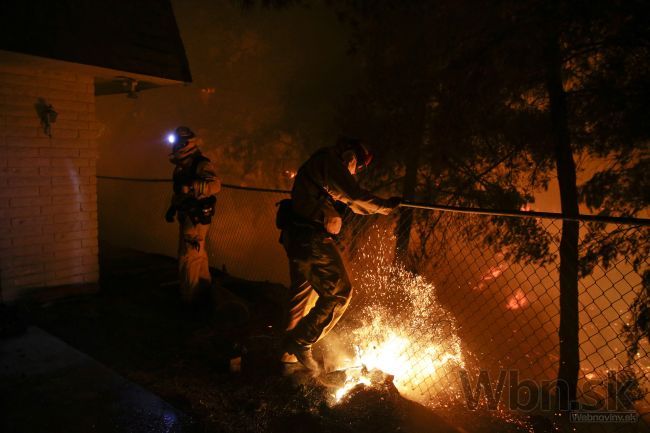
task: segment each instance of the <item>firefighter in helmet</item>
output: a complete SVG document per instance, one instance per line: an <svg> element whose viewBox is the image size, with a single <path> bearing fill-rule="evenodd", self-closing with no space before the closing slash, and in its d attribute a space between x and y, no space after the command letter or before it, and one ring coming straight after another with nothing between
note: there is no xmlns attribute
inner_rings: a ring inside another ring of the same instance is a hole
<svg viewBox="0 0 650 433"><path fill-rule="evenodd" d="M170 224L176 218L179 223L179 244L178 251L181 297L187 303L194 303L202 296L207 295L211 284L211 278L205 245L205 241L211 219L214 214L216 201L216 194L220 191L221 183L210 160L201 153L197 145L197 137L189 127L179 126L168 138L169 143L173 145L169 159L175 166L173 174L173 192L172 201L165 217Z"/></svg>
<svg viewBox="0 0 650 433"><path fill-rule="evenodd" d="M277 225L282 230L280 239L288 256L291 280L288 309L289 315L285 336L282 343L283 362L291 362L292 355L315 375L319 370L319 365L313 358L311 346L322 338L334 327L345 311L351 299L352 285L335 240L342 227L342 219L335 206L336 202L341 202L358 214L389 214L400 205L400 198L381 199L361 188L354 176L371 163L372 155L360 140L341 136L335 146L323 148L314 153L300 168L296 175L290 198L281 202L278 210ZM305 315L309 296L314 290L318 296L316 305Z"/></svg>

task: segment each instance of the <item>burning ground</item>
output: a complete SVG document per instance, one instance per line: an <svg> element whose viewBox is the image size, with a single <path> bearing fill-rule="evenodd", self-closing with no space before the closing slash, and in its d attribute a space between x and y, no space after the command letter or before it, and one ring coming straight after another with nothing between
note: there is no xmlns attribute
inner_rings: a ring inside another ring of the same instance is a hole
<svg viewBox="0 0 650 433"><path fill-rule="evenodd" d="M352 315L352 319L336 333L337 338L328 340L329 353L326 359L332 359L335 370L345 370L347 374L345 386L336 392L337 401L357 383L370 383L369 377L363 370L378 370L393 376L395 385L402 395L426 405L434 406L460 398L457 380L459 368L464 368L464 360L454 318L438 304L433 286L422 278L395 266L379 263L376 267L367 269L360 279L365 281L361 288L368 290L364 298L368 301Z"/></svg>
<svg viewBox="0 0 650 433"><path fill-rule="evenodd" d="M358 432L385 431L432 432L455 431L449 426L468 432L508 432L531 431L529 427L478 411L468 418L466 409L451 398L458 390L442 378L465 362L453 329L453 319L437 306L434 297L418 298L425 282L409 274L403 274L413 285L402 285L406 291L395 297L396 305L408 312L409 322L403 322L403 317L379 310L379 304L367 304L355 322L343 323L336 338L320 349L329 356L338 353L327 368L332 370L364 364L368 370L380 367L386 374L368 372L361 381L374 382L373 386L354 386L362 368L348 368L345 373L334 372L317 381L299 374L285 378L275 370L267 355L272 344L271 333L278 320L276 298L283 290L281 286L253 283L220 276L219 282L236 292L249 294L250 320L233 326L242 317L179 310L175 286L166 283L175 279L175 262L170 259L111 249L104 246L101 260L105 276L100 294L47 303L22 305L28 319L133 381L154 392L193 418L195 431L212 432L269 431ZM229 360L243 350L239 342L244 342L247 353L243 358L241 374L229 372ZM438 311L439 326L427 329L425 311ZM385 279L384 289L390 293L399 273L393 269L391 275L376 275ZM403 331L413 325L424 331L418 336L405 335ZM339 390L348 381L346 393Z"/></svg>

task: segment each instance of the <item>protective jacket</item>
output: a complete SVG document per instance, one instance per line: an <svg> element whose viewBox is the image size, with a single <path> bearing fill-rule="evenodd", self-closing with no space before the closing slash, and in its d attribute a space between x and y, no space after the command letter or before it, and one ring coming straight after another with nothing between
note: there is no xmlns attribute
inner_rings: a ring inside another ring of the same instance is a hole
<svg viewBox="0 0 650 433"><path fill-rule="evenodd" d="M294 181L291 204L292 215L299 219L298 223L277 225L282 229L281 240L289 260L291 284L289 290L287 330L289 339L300 346L307 348L321 339L334 327L346 310L352 295L352 285L346 269L345 262L331 234L337 234L340 229L341 218L334 206L335 201L343 202L357 214L373 214L393 209L389 201L375 196L360 187L348 169L338 147L328 147L318 151L301 166ZM315 305L309 310L310 298L314 292L318 295ZM337 224L329 224L337 219Z"/></svg>
<svg viewBox="0 0 650 433"><path fill-rule="evenodd" d="M353 175L349 171L341 157L337 147L333 146L321 149L312 155L301 167L297 173L291 195L293 210L297 215L305 219L318 224L325 224L328 219L340 217L334 205L335 201L343 202L355 213L364 215L378 213L391 208L388 200L377 197L360 187Z"/></svg>
<svg viewBox="0 0 650 433"><path fill-rule="evenodd" d="M198 206L214 206L215 196L220 190L221 184L216 174L216 172L210 160L197 151L194 155L190 156L191 160L184 164L176 164L173 174L173 186L174 194L172 198L172 206L179 214L179 219L184 217L187 212L187 207Z"/></svg>
<svg viewBox="0 0 650 433"><path fill-rule="evenodd" d="M214 212L215 195L220 189L221 185L211 161L196 151L185 159L176 161L172 160L176 166L173 173L174 191L171 205L166 217L172 223L174 214L178 212L179 230L179 243L178 252L181 296L185 302L191 303L196 301L209 290L211 278L207 253L205 249L205 243L209 228L210 217ZM208 218L203 218L208 208ZM211 204L212 208L203 207ZM200 212L196 212L197 205Z"/></svg>

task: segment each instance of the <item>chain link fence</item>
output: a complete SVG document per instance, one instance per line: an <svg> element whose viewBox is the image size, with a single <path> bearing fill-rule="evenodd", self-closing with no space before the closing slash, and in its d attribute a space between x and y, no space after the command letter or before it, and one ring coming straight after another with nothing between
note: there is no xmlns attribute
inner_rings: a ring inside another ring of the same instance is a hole
<svg viewBox="0 0 650 433"><path fill-rule="evenodd" d="M335 333L324 340L324 350L329 352L330 368L346 368L351 379L360 365L379 368L393 375L396 386L405 395L426 404L440 405L452 398L468 399L460 371L467 371L471 388L475 389L481 371L488 375L494 387L503 372L515 372L520 383L527 379L551 389L559 369L559 323L560 319L559 250L562 219L454 213L442 210L404 209L389 216L360 216L346 213L343 231L338 240L350 267L356 291L349 309ZM643 225L580 221L579 339L580 361L579 399L598 409L613 398L625 381L629 401L617 401L616 410L635 409L641 416L643 429L649 425L650 405L646 390L650 373L647 339L635 343L631 325L638 319L636 309L640 302L647 302L648 280L644 283L641 272L648 268L648 227ZM289 284L287 260L274 224L276 203L289 195L285 192L225 186L218 197L217 212L210 230L207 245L211 265L242 279ZM100 178L98 183L100 238L112 244L175 257L177 245L177 227L163 221L171 193L170 182ZM635 431L640 426L626 425L620 431ZM605 262L593 258L600 254L609 257Z"/></svg>

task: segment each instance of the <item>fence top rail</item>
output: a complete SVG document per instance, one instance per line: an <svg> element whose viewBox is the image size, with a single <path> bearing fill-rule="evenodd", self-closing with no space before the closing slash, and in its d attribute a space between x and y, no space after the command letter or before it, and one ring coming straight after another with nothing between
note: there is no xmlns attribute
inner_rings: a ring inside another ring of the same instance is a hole
<svg viewBox="0 0 650 433"><path fill-rule="evenodd" d="M475 208L406 201L400 204L401 207L459 213L513 217L531 217L557 220L591 222L612 223L643 226L650 226L650 218L621 217L604 215L587 215L581 214L574 216L568 216L560 213L546 212L491 209ZM167 178L138 178L97 175L98 179L151 183L171 183L173 179ZM250 187L223 183L222 187L232 189L260 192L265 192L289 194L288 190L266 188Z"/></svg>
<svg viewBox="0 0 650 433"><path fill-rule="evenodd" d="M125 181L137 182L150 183L172 183L172 178L137 178L127 177L111 176L97 175L96 177L99 179L103 179ZM289 190L276 189L268 188L250 187L237 185L233 184L222 183L222 187L233 189L262 192L280 193L285 194L290 194Z"/></svg>
<svg viewBox="0 0 650 433"><path fill-rule="evenodd" d="M444 211L449 212L512 217L534 217L539 218L572 221L615 223L631 225L650 226L650 219L629 217L620 217L604 215L585 215L581 214L574 216L569 216L559 213L548 212L508 210L475 208L412 202L404 201L400 206L409 208Z"/></svg>

